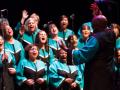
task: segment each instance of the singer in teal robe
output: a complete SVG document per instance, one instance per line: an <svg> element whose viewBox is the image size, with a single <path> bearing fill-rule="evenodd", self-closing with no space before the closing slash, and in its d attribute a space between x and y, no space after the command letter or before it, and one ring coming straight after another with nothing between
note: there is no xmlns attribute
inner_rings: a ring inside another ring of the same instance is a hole
<svg viewBox="0 0 120 90"><path fill-rule="evenodd" d="M84 43L79 41L76 35L73 35L69 36L67 41L68 43L68 47L67 51L75 50L79 50L79 48L81 48L86 44ZM84 70L85 64L83 63L80 64L75 66L77 67L79 72L81 76L80 86L81 90L83 90L84 84ZM73 61L73 57L71 53L68 52L67 55L67 61L68 59L67 64L70 65L75 65ZM80 47L78 47L79 44Z"/></svg>
<svg viewBox="0 0 120 90"><path fill-rule="evenodd" d="M83 25L81 26L86 25L90 27L90 32L93 33L92 22L86 22L82 24ZM82 28L83 27L80 27L77 34L80 39L82 36L81 32Z"/></svg>
<svg viewBox="0 0 120 90"><path fill-rule="evenodd" d="M26 52L27 56L26 59L25 59L19 62L21 63L18 64L17 70L17 74L16 76L18 77L16 77L18 85L22 88L19 90L46 90L47 88L48 79L47 72L48 74L47 69L47 68L44 62L39 59L38 56L39 52L37 51L39 50L37 46L35 45L30 45L28 51Z"/></svg>
<svg viewBox="0 0 120 90"><path fill-rule="evenodd" d="M51 48L52 48L55 58L58 59L57 53L59 49L60 51L60 44L63 43L65 44L64 40L62 39L64 38L59 37L58 34L59 31L58 28L55 23L51 22L51 24L50 22L48 26L49 32L49 37L48 35L49 39L48 37L48 43Z"/></svg>
<svg viewBox="0 0 120 90"><path fill-rule="evenodd" d="M75 31L68 28L69 22L68 17L65 15L61 15L59 19L60 20L59 23L60 28L59 29L58 36L62 38L63 38L63 39L66 43L66 39L67 40L69 36L75 34L74 32ZM75 28L73 27L72 27L73 29ZM67 43L66 44L67 46Z"/></svg>
<svg viewBox="0 0 120 90"><path fill-rule="evenodd" d="M16 75L18 85L21 86L21 90L40 90L38 89L43 90L45 90L45 88L43 88L47 86L47 70L46 66L44 62L38 59L38 60L35 61L37 62L32 62L31 60L25 59L24 60L20 62L17 68L17 77ZM39 78L43 78L45 81L45 83L41 85L37 85L37 83L36 83L32 86L31 87L24 83L25 80L30 79L37 80Z"/></svg>
<svg viewBox="0 0 120 90"><path fill-rule="evenodd" d="M23 28L24 31L23 34L19 33L18 37L18 41L19 39L22 43L24 48L26 47L26 45L30 44L34 44L35 43L35 39L37 34L40 30L37 26L36 20L33 18L28 18L25 22L25 26Z"/></svg>
<svg viewBox="0 0 120 90"><path fill-rule="evenodd" d="M78 68L77 67L72 65L67 65L66 63L62 63L60 60L56 61L51 65L50 65L49 71L50 70L49 76L50 84L54 85L53 86L53 87L58 88L63 88L63 90L66 88L64 86L61 85L63 84L65 79L69 77L70 78L74 79L74 83L75 81L79 86L81 79L81 75L79 75L78 70ZM66 89L67 90L67 88L71 88L69 87L67 87ZM68 89L70 90L72 89Z"/></svg>
<svg viewBox="0 0 120 90"><path fill-rule="evenodd" d="M51 90L55 90L53 89L58 90L80 90L80 89L79 85L81 80L81 76L79 72L77 67L74 65L67 65L66 58L67 60L67 53L63 50L62 49L57 53L59 53L59 57L60 59L52 63L49 68L49 78ZM72 87L73 84L75 84L75 87ZM69 78L69 82L68 80Z"/></svg>

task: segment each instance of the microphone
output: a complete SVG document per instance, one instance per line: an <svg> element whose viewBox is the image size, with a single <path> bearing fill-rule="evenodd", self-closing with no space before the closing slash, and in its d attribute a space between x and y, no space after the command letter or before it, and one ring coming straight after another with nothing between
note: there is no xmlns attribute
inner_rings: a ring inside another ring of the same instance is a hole
<svg viewBox="0 0 120 90"><path fill-rule="evenodd" d="M74 13L70 15L70 19L74 20L75 18L75 14Z"/></svg>
<svg viewBox="0 0 120 90"><path fill-rule="evenodd" d="M1 10L0 11L2 12L7 11L7 9L3 9Z"/></svg>

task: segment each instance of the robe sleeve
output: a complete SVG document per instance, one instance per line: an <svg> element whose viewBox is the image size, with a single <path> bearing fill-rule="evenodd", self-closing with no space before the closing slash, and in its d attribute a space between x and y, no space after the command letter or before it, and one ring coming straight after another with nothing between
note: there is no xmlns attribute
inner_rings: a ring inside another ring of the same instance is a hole
<svg viewBox="0 0 120 90"><path fill-rule="evenodd" d="M28 79L24 76L24 66L26 62L23 60L22 62L21 60L17 67L16 77L18 85L20 85L26 80Z"/></svg>
<svg viewBox="0 0 120 90"><path fill-rule="evenodd" d="M60 86L65 79L65 78L59 75L58 76L57 69L57 68L55 64L57 63L52 63L54 64L50 65L49 70L49 79L51 84L55 87L56 87L56 88Z"/></svg>
<svg viewBox="0 0 120 90"><path fill-rule="evenodd" d="M91 37L90 39L89 39L84 47L78 50L73 50L72 52L73 56L73 60L75 64L79 65L79 64L87 62L92 59L95 55L99 47L99 44L96 38L92 36Z"/></svg>
<svg viewBox="0 0 120 90"><path fill-rule="evenodd" d="M52 49L50 47L49 51L50 49L49 53L50 55L49 59L49 63L52 64L55 60L55 59Z"/></svg>

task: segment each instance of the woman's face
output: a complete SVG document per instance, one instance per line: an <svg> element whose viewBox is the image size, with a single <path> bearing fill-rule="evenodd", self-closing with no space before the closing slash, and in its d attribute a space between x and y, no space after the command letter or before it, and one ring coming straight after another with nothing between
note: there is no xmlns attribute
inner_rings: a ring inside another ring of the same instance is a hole
<svg viewBox="0 0 120 90"><path fill-rule="evenodd" d="M45 31L40 31L39 34L39 39L40 43L45 44L47 41L47 35Z"/></svg>
<svg viewBox="0 0 120 90"><path fill-rule="evenodd" d="M28 54L29 52L29 56L30 60L35 60L37 58L38 54L38 50L37 46L32 46L29 51Z"/></svg>
<svg viewBox="0 0 120 90"><path fill-rule="evenodd" d="M30 18L27 25L28 25L28 29L30 32L34 32L36 28L36 24L34 19L32 18Z"/></svg>
<svg viewBox="0 0 120 90"><path fill-rule="evenodd" d="M58 33L58 29L56 25L55 24L51 24L50 26L49 24L49 28L50 34L55 35L59 34Z"/></svg>
<svg viewBox="0 0 120 90"><path fill-rule="evenodd" d="M66 29L68 25L68 18L65 18L65 17L60 21L60 25L62 29Z"/></svg>
<svg viewBox="0 0 120 90"><path fill-rule="evenodd" d="M70 44L72 47L76 47L78 43L78 40L76 36L74 35L73 35L70 40Z"/></svg>
<svg viewBox="0 0 120 90"><path fill-rule="evenodd" d="M59 57L62 62L67 62L67 52L65 52L65 51L61 49L59 52Z"/></svg>
<svg viewBox="0 0 120 90"><path fill-rule="evenodd" d="M12 28L8 25L6 25L5 28L5 35L9 37L12 37L13 36L13 32Z"/></svg>
<svg viewBox="0 0 120 90"><path fill-rule="evenodd" d="M90 35L90 30L88 26L86 25L85 24L82 28L82 34L83 38L88 38Z"/></svg>
<svg viewBox="0 0 120 90"><path fill-rule="evenodd" d="M118 59L120 62L120 50L118 50Z"/></svg>
<svg viewBox="0 0 120 90"><path fill-rule="evenodd" d="M120 33L118 28L116 27L117 28L113 28L114 33L115 31L116 36L120 35L118 34Z"/></svg>
<svg viewBox="0 0 120 90"><path fill-rule="evenodd" d="M10 24L7 22L9 21L2 21L4 22L0 23L0 28L1 30L5 29L5 26Z"/></svg>
<svg viewBox="0 0 120 90"><path fill-rule="evenodd" d="M3 45L4 40L3 39L1 35L0 37L0 46Z"/></svg>

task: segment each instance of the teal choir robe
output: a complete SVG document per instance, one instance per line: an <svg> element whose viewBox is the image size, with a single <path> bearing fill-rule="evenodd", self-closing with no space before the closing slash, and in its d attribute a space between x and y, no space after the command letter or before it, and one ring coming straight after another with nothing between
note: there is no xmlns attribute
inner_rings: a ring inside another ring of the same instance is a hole
<svg viewBox="0 0 120 90"><path fill-rule="evenodd" d="M66 41L70 35L73 35L75 33L70 29L66 29L66 32L60 31L58 32L58 36L62 38L64 38L62 39Z"/></svg>
<svg viewBox="0 0 120 90"><path fill-rule="evenodd" d="M48 84L47 81L48 77L47 76L47 68L44 62L38 59L38 60L35 61L37 62L33 62L30 60L25 59L23 60L18 64L17 71L16 80L17 78L17 83L21 88L21 90L46 90L47 84ZM30 86L24 83L25 79L26 81L28 79L33 79L35 83L34 85ZM41 85L36 82L36 80L39 78L43 78L45 81L45 83L41 84Z"/></svg>
<svg viewBox="0 0 120 90"><path fill-rule="evenodd" d="M84 86L84 73L85 63L81 63L80 65L77 65L79 68L80 73L82 73L82 79L81 88L85 87ZM85 46L87 42L89 39L89 37L86 41L84 40L83 39L82 34L80 38L79 36L78 42L78 46L77 44L78 49L80 49ZM78 57L78 59L79 59L79 58Z"/></svg>
<svg viewBox="0 0 120 90"><path fill-rule="evenodd" d="M5 49L7 49L10 53L14 54L14 55L16 62L16 66L19 62L19 61L25 58L25 53L24 49L22 45L18 40L14 39L14 43L12 44L6 41L5 44Z"/></svg>
<svg viewBox="0 0 120 90"><path fill-rule="evenodd" d="M70 89L70 88L69 84L66 89L66 86L64 86L64 81L66 78L70 78L74 79L74 82L76 82L78 86L78 88L81 80L81 75L79 75L78 70L79 69L75 66L71 65L67 65L67 64L62 62L59 60L54 62L50 65L49 70L49 75L50 85L53 87L58 89L59 90L59 89L62 90L69 90L67 89L72 90L73 89Z"/></svg>
<svg viewBox="0 0 120 90"><path fill-rule="evenodd" d="M84 85L84 73L85 63L80 63L82 64L76 65L74 64L72 54L71 56L68 52L67 59L68 59L67 64L70 65L74 65L78 68L78 72L80 76L81 74L81 79L80 84L79 84L81 89L83 89ZM73 49L76 50L80 50L77 48ZM73 62L68 62L71 61Z"/></svg>
<svg viewBox="0 0 120 90"><path fill-rule="evenodd" d="M22 26L21 22L19 21L15 27L14 30L14 37L16 40L19 36L20 37L19 31Z"/></svg>
<svg viewBox="0 0 120 90"><path fill-rule="evenodd" d="M48 42L49 46L52 50L55 58L58 59L57 51L60 50L60 45L59 45L61 42L65 44L64 40L63 39L59 37L59 40L58 41L54 40L51 38L48 39Z"/></svg>
<svg viewBox="0 0 120 90"><path fill-rule="evenodd" d="M45 63L49 65L55 61L55 58L53 52L51 48L49 48L48 51L45 49L39 49L39 58Z"/></svg>
<svg viewBox="0 0 120 90"><path fill-rule="evenodd" d="M23 35L18 38L18 40L22 43L24 48L27 46L25 45L31 44L35 44L35 40L37 33L41 30L37 28L36 29L31 35L29 32L30 31L26 31Z"/></svg>

